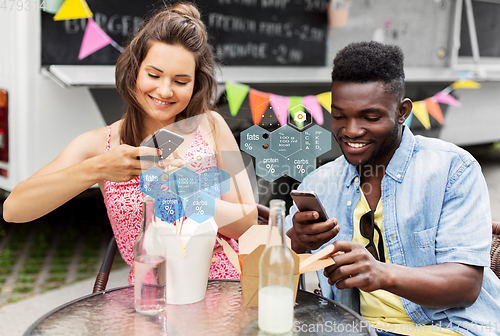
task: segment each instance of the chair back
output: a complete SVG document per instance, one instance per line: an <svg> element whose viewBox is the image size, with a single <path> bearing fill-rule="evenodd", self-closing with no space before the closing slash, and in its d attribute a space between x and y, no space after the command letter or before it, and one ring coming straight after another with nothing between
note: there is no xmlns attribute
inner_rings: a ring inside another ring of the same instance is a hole
<svg viewBox="0 0 500 336"><path fill-rule="evenodd" d="M113 235L109 242L107 250L102 262L100 270L96 277L92 293L94 293L105 290L106 288L112 266L117 249L117 244L114 235Z"/></svg>

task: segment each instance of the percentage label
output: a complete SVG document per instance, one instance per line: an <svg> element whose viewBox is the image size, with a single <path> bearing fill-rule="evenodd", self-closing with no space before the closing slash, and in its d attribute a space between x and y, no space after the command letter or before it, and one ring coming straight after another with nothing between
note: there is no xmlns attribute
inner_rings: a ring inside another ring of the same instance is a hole
<svg viewBox="0 0 500 336"><path fill-rule="evenodd" d="M196 205L195 209L197 212L197 214L203 215L204 213L203 209L201 208L203 207L197 206Z"/></svg>
<svg viewBox="0 0 500 336"><path fill-rule="evenodd" d="M303 165L297 165L296 167L299 173L303 174L304 172L305 174L305 168L304 170Z"/></svg>
<svg viewBox="0 0 500 336"><path fill-rule="evenodd" d="M175 210L174 212L174 208L173 210L170 205L166 205L168 206L165 206L165 210L167 211L167 214L174 214Z"/></svg>
<svg viewBox="0 0 500 336"><path fill-rule="evenodd" d="M266 168L269 174L270 173L274 173L275 171L275 169L272 164L266 164Z"/></svg>
<svg viewBox="0 0 500 336"><path fill-rule="evenodd" d="M249 150L252 150L253 148L251 144L249 143L245 143L245 148Z"/></svg>

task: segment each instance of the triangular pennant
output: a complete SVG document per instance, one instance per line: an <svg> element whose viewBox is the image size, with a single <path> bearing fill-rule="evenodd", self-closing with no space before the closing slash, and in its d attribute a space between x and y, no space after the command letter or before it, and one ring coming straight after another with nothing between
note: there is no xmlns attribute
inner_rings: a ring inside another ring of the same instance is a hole
<svg viewBox="0 0 500 336"><path fill-rule="evenodd" d="M413 112L411 112L409 116L406 119L404 123L408 128L410 128L413 117Z"/></svg>
<svg viewBox="0 0 500 336"><path fill-rule="evenodd" d="M233 82L226 82L226 91L230 112L233 117L237 115L240 108L250 88L249 86L244 84Z"/></svg>
<svg viewBox="0 0 500 336"><path fill-rule="evenodd" d="M434 100L435 99L431 97L424 100L428 113L433 116L433 118L437 120L440 124L443 124L444 120L443 114L438 102Z"/></svg>
<svg viewBox="0 0 500 336"><path fill-rule="evenodd" d="M302 102L304 106L310 113L317 123L317 124L322 125L324 121L323 115L323 111L316 97L317 96L308 95L310 96L307 96L303 97Z"/></svg>
<svg viewBox="0 0 500 336"><path fill-rule="evenodd" d="M258 125L269 104L269 100L272 94L263 92L250 88L249 93L249 99L252 117L254 122L254 125Z"/></svg>
<svg viewBox="0 0 500 336"><path fill-rule="evenodd" d="M459 107L461 106L461 103L452 96L449 94L441 92L438 92L433 96L434 100L440 103L442 103Z"/></svg>
<svg viewBox="0 0 500 336"><path fill-rule="evenodd" d="M79 54L78 59L81 60L89 55L106 46L110 44L112 40L97 24L92 18L89 18L87 24L85 32L83 38Z"/></svg>
<svg viewBox="0 0 500 336"><path fill-rule="evenodd" d="M460 80L462 81L457 81L452 84L452 88L455 89L477 89L481 87L481 85L480 83L469 80Z"/></svg>
<svg viewBox="0 0 500 336"><path fill-rule="evenodd" d="M319 103L330 113L331 113L331 92L326 92L316 95L316 97Z"/></svg>
<svg viewBox="0 0 500 336"><path fill-rule="evenodd" d="M41 4L40 5L41 9L46 12L51 14L55 14L58 12L62 5L64 1L65 0L42 0Z"/></svg>
<svg viewBox="0 0 500 336"><path fill-rule="evenodd" d="M53 19L54 21L74 19L84 18L88 18L94 16L85 0L66 0L62 5L57 13Z"/></svg>
<svg viewBox="0 0 500 336"><path fill-rule="evenodd" d="M302 97L298 96L292 96L291 98L290 96L289 111L290 115L299 129L302 129L305 119L306 121L306 116L304 111L304 107L302 104Z"/></svg>
<svg viewBox="0 0 500 336"><path fill-rule="evenodd" d="M415 116L422 124L426 129L430 129L431 126L430 123L429 115L425 105L423 101L418 101L413 103L413 109L412 111Z"/></svg>
<svg viewBox="0 0 500 336"><path fill-rule="evenodd" d="M288 108L290 100L290 98L285 96L281 96L272 94L270 98L270 103L275 115L278 119L280 126L283 126L287 124L288 114Z"/></svg>

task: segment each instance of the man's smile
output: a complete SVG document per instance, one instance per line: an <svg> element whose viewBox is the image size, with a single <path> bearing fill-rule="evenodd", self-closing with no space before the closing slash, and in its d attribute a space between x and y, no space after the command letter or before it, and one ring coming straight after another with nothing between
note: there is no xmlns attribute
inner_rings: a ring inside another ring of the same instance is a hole
<svg viewBox="0 0 500 336"><path fill-rule="evenodd" d="M349 146L355 148L361 148L369 144L365 143L360 143L348 142L344 142Z"/></svg>

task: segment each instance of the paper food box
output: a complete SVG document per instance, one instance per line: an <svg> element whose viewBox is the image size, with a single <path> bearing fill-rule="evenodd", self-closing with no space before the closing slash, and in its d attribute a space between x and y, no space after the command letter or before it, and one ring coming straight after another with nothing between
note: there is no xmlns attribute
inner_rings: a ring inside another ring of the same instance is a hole
<svg viewBox="0 0 500 336"><path fill-rule="evenodd" d="M150 233L160 235L164 240L166 251L163 253L166 258L166 267L167 287L166 291L168 304L189 304L203 300L205 296L214 245L218 228L213 218L207 220L201 224L189 218L183 221L182 225L175 225L162 221L160 218L156 217L150 228L154 228L158 231Z"/></svg>
<svg viewBox="0 0 500 336"><path fill-rule="evenodd" d="M267 225L254 225L245 232L239 239L239 255L232 249L228 243L223 240L217 239L222 246L228 258L240 274L241 287L246 307L258 307L259 274L259 266L260 258L266 246L269 229ZM294 260L294 279L295 297L297 292L299 277L300 274L318 270L331 265L335 262L329 256L333 250L333 245L330 245L315 254L296 254L291 248L290 238L286 237L287 243ZM272 243L280 244L281 239L279 233L276 228L272 235Z"/></svg>

